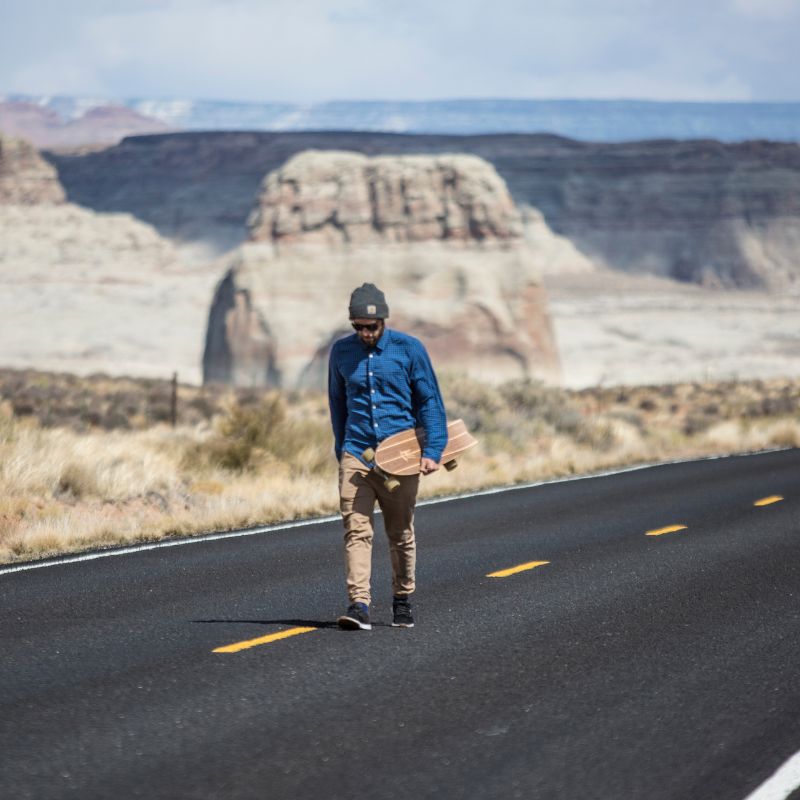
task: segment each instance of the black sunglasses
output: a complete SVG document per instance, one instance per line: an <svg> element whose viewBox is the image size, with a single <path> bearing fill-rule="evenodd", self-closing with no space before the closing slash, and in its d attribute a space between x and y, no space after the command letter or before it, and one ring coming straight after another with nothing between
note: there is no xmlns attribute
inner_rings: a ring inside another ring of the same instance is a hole
<svg viewBox="0 0 800 800"><path fill-rule="evenodd" d="M361 331L376 332L379 328L381 323L378 322L366 324L362 324L353 322L352 327L357 331Z"/></svg>

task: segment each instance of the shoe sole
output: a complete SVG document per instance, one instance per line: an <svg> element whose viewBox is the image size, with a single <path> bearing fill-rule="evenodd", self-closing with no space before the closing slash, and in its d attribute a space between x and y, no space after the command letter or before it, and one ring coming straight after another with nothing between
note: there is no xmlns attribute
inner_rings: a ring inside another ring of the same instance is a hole
<svg viewBox="0 0 800 800"><path fill-rule="evenodd" d="M392 622L392 627L412 628L414 627L414 623L402 623Z"/></svg>
<svg viewBox="0 0 800 800"><path fill-rule="evenodd" d="M347 630L371 630L372 628L371 623L364 623L354 618L345 615L338 618L337 623L340 628Z"/></svg>

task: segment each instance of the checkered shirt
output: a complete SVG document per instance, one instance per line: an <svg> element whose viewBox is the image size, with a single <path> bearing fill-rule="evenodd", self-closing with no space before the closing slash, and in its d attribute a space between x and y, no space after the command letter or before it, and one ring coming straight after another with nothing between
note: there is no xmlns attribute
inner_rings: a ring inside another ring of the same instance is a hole
<svg viewBox="0 0 800 800"><path fill-rule="evenodd" d="M384 438L410 428L422 427L426 433L422 456L438 461L447 442L446 414L439 387L429 356L422 343L412 336L386 328L374 347L367 348L356 334L340 339L332 347L329 363L329 403L337 460L345 450L363 461L361 454L367 447L375 448Z"/></svg>

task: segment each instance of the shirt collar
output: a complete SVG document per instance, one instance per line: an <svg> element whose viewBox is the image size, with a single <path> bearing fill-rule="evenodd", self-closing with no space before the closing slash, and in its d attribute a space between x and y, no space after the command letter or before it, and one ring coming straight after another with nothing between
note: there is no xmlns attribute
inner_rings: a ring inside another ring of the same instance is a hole
<svg viewBox="0 0 800 800"><path fill-rule="evenodd" d="M380 338L376 344L375 349L382 352L388 340L390 332L388 328L385 327L383 332Z"/></svg>
<svg viewBox="0 0 800 800"><path fill-rule="evenodd" d="M353 335L358 344L366 351L375 350L382 352L389 338L390 331L386 326L380 338L373 348L366 347L360 339L357 333Z"/></svg>

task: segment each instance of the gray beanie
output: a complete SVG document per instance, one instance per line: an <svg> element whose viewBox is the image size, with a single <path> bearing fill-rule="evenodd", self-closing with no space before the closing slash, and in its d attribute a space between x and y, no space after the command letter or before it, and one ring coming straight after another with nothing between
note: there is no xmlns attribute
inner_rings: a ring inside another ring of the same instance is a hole
<svg viewBox="0 0 800 800"><path fill-rule="evenodd" d="M383 319L389 317L389 309L382 291L373 284L365 283L352 292L349 307L349 313L350 319L362 318Z"/></svg>

